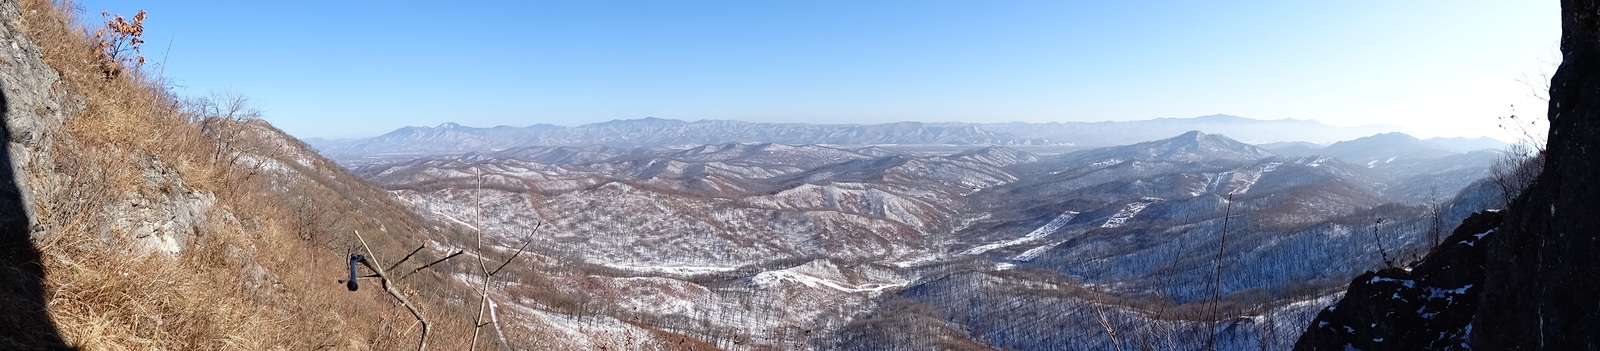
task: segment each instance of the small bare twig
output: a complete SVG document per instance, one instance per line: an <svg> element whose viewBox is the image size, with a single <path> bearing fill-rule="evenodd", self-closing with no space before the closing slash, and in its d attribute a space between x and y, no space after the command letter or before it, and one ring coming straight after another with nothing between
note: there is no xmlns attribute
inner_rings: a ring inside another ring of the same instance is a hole
<svg viewBox="0 0 1600 351"><path fill-rule="evenodd" d="M392 271L401 264L408 260L423 249L426 245L419 245L419 247L415 249L398 261L386 268L386 271ZM420 270L421 268L417 269Z"/></svg>
<svg viewBox="0 0 1600 351"><path fill-rule="evenodd" d="M458 251L438 260L429 263L414 269L397 279L395 280L403 280L411 275L421 271L434 265L445 261L460 255L464 254L464 250L458 250Z"/></svg>
<svg viewBox="0 0 1600 351"><path fill-rule="evenodd" d="M497 267L493 270L489 272L490 276L496 274L524 252L527 247L532 243L532 240L526 240L519 248L511 257L504 261ZM537 225L534 231L535 233L538 229L538 227L542 226L542 222L541 224ZM532 234L530 231L530 236Z"/></svg>
<svg viewBox="0 0 1600 351"><path fill-rule="evenodd" d="M1099 323L1108 335L1117 351L1123 351L1121 343L1118 338L1116 330L1104 312L1105 306L1101 304L1090 302L1095 305Z"/></svg>
<svg viewBox="0 0 1600 351"><path fill-rule="evenodd" d="M385 291L389 293L392 297L401 302L417 320L421 327L421 336L418 342L417 350L422 351L426 349L428 335L430 328L430 324L424 316L421 310L394 287L391 281L381 268L381 264L374 264L370 262L379 260L361 236L358 231L353 231L367 253L367 260L361 261L370 269L374 270L380 280Z"/></svg>

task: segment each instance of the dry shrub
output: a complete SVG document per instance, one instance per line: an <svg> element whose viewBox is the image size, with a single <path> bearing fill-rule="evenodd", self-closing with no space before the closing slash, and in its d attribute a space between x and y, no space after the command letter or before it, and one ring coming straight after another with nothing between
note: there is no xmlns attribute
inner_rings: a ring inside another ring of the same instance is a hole
<svg viewBox="0 0 1600 351"><path fill-rule="evenodd" d="M30 169L24 182L40 196L32 204L34 225L44 234L34 239L46 272L43 281L47 310L67 344L92 350L173 349L315 350L320 349L412 349L421 333L414 317L370 280L353 293L337 280L345 275L345 256L360 249L352 233L360 230L377 255L378 264L387 266L424 242L452 242L452 234L439 232L391 196L314 153L307 146L258 119L241 98L181 101L158 78L142 70L136 51L124 57L143 29L143 13L130 20L111 17L104 30L92 33L70 15L75 11L70 1L22 0L21 30L40 47L46 63L62 74L58 88L82 99L82 110L64 121L65 133L57 133L48 149L51 169ZM127 215L115 211L135 199L160 199L187 191L214 196L215 202L182 251L171 255L136 249L138 239L110 224ZM473 290L445 274L469 271L449 264L409 276L398 287L430 317L429 348L443 350L468 349L477 305L467 305ZM690 350L708 346L680 336L666 335L657 339ZM433 250L425 250L398 271L440 258ZM554 334L527 338L555 348L564 344ZM176 181L152 181L150 172L175 174Z"/></svg>
<svg viewBox="0 0 1600 351"><path fill-rule="evenodd" d="M351 231L362 230L382 259L397 260L431 234L421 220L381 190L374 189L265 123L241 118L208 119L172 94L161 79L139 69L138 60L110 55L137 43L144 15L108 22L108 31L91 33L72 17L72 3L23 0L20 28L42 49L45 62L62 74L58 87L82 99L84 110L64 121L65 132L52 139L53 169L30 169L24 182L42 195L32 204L35 224L46 234L34 239L47 273L43 280L47 310L67 343L90 350L157 349L404 349L412 346L419 335L414 319L372 283L353 293L337 281L344 273L344 255L354 249ZM115 213L118 206L134 198L159 198L182 191L195 191L216 197L203 225L190 235L188 245L174 256L134 249L137 239L109 224L126 214ZM425 271L403 281L401 289L424 306L438 332L429 339L434 349L463 349L471 331L471 311L458 299L465 287L436 272ZM172 170L182 185L153 184L144 174L153 170ZM303 155L312 159L309 167L294 159Z"/></svg>

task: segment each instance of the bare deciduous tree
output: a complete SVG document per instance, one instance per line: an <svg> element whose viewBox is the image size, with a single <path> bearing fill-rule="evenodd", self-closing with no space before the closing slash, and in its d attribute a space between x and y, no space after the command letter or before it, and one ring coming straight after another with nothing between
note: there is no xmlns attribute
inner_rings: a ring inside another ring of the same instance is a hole
<svg viewBox="0 0 1600 351"><path fill-rule="evenodd" d="M243 137L245 130L240 123L261 119L261 111L252 105L247 97L231 92L214 92L210 96L188 99L184 104L185 112L193 122L200 125L202 134L217 140L217 145L213 157L213 161L219 161L231 151L236 148ZM229 163L235 160L229 158Z"/></svg>

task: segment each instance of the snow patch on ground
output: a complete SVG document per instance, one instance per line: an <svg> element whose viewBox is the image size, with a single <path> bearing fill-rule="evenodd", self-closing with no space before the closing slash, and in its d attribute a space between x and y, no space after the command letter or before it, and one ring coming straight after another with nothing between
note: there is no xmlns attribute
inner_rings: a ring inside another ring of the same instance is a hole
<svg viewBox="0 0 1600 351"><path fill-rule="evenodd" d="M1411 288L1415 286L1415 282L1411 280L1400 280L1378 276L1374 276L1369 280L1369 284L1372 284L1380 282L1396 282L1401 284L1407 288Z"/></svg>
<svg viewBox="0 0 1600 351"><path fill-rule="evenodd" d="M1121 210L1106 221L1101 227L1104 228L1113 228L1120 227L1133 217L1153 203L1162 200L1158 198L1147 198L1128 204Z"/></svg>
<svg viewBox="0 0 1600 351"><path fill-rule="evenodd" d="M1072 211L1066 211L1044 225L1019 238L997 243L992 243L971 248L961 253L963 255L979 255L991 250L1032 242L1043 238L1067 225L1080 212Z"/></svg>
<svg viewBox="0 0 1600 351"><path fill-rule="evenodd" d="M1096 168L1112 166L1122 163L1125 160L1117 159L1111 159L1105 161L1097 162L1090 165L1091 168Z"/></svg>
<svg viewBox="0 0 1600 351"><path fill-rule="evenodd" d="M1229 195L1234 195L1243 194L1249 191L1259 180L1262 175L1262 172L1249 172L1248 171L1241 173L1234 173L1237 177L1232 178L1234 182L1242 182L1242 184L1235 187L1235 189L1229 192Z"/></svg>
<svg viewBox="0 0 1600 351"><path fill-rule="evenodd" d="M918 255L902 260L889 263L891 265L900 268L908 268L941 261L946 258L938 255L927 254L925 255Z"/></svg>
<svg viewBox="0 0 1600 351"><path fill-rule="evenodd" d="M1040 256L1047 251L1066 242L1064 239L1059 241L1056 241L1035 247L1013 257L1012 260L1019 261L1030 261Z"/></svg>
<svg viewBox="0 0 1600 351"><path fill-rule="evenodd" d="M812 288L829 288L844 292L856 293L860 292L877 293L887 289L905 286L905 284L889 284L883 283L873 284L847 285L801 273L785 270L763 272L752 277L751 281L760 286L767 287L775 287L785 281L797 282Z"/></svg>
<svg viewBox="0 0 1600 351"><path fill-rule="evenodd" d="M626 271L631 273L640 274L669 274L686 276L729 272L739 269L736 267L693 266L638 266L607 264L601 264L609 268Z"/></svg>
<svg viewBox="0 0 1600 351"><path fill-rule="evenodd" d="M1274 171L1284 163L1282 162L1271 162L1263 165L1261 168L1261 173L1269 173Z"/></svg>
<svg viewBox="0 0 1600 351"><path fill-rule="evenodd" d="M1490 230L1479 234L1475 234L1473 239L1460 241L1459 244L1465 244L1471 246L1475 246L1476 241L1480 240L1485 236L1494 232L1494 230Z"/></svg>
<svg viewBox="0 0 1600 351"><path fill-rule="evenodd" d="M1331 159L1327 157L1323 157L1319 156L1314 159L1306 164L1307 166L1312 167L1319 167L1327 161Z"/></svg>

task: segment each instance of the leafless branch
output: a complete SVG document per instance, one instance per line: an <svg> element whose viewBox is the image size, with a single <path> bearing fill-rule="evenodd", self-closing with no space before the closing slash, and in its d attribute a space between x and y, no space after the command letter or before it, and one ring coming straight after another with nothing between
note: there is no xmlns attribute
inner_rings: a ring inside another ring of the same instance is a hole
<svg viewBox="0 0 1600 351"><path fill-rule="evenodd" d="M425 247L425 245L418 245L420 246L409 253L400 260L389 266L385 271L392 271L401 264L408 260Z"/></svg>
<svg viewBox="0 0 1600 351"><path fill-rule="evenodd" d="M464 254L464 250L458 250L458 251L438 260L429 263L414 269L397 279L395 280L403 280L411 275L421 271L434 265L445 261L460 255Z"/></svg>
<svg viewBox="0 0 1600 351"><path fill-rule="evenodd" d="M391 281L381 268L381 264L373 264L372 261L380 261L359 233L359 231L353 231L367 253L369 258L362 262L374 271L380 280L383 288L388 293L394 298L402 303L418 321L421 327L421 336L418 342L417 350L422 351L426 349L427 341L430 328L430 324L424 316L421 310L394 287Z"/></svg>
<svg viewBox="0 0 1600 351"><path fill-rule="evenodd" d="M481 248L479 254L480 270L484 283L480 289L480 306L474 325L471 350L476 350L477 342L481 332L481 328L493 323L493 317L490 322L485 322L485 313L494 313L488 309L490 302L489 289L495 276L523 253L533 241L531 236L541 228L543 223L535 224L534 229L528 233L528 237L524 239L524 243L510 256L500 262L494 269L490 270L487 265L483 263L486 258ZM481 247L481 232L479 238Z"/></svg>
<svg viewBox="0 0 1600 351"><path fill-rule="evenodd" d="M1227 196L1227 202L1220 235L1218 251L1215 260L1214 281L1213 290L1210 303L1211 305L1211 326L1210 334L1207 344L1207 348L1211 350L1216 350L1215 346L1218 328L1221 318L1219 309L1221 292L1221 270L1223 265L1229 222L1231 216L1232 198L1232 193Z"/></svg>
<svg viewBox="0 0 1600 351"><path fill-rule="evenodd" d="M1117 332L1104 312L1105 306L1101 304L1090 302L1095 305L1095 307L1099 322L1110 338L1114 346L1117 351L1123 351L1121 343L1117 335Z"/></svg>

